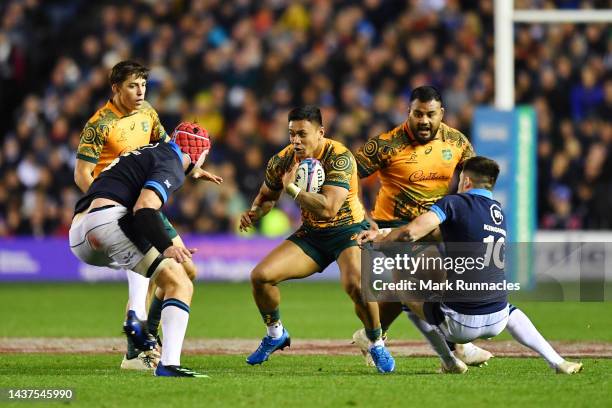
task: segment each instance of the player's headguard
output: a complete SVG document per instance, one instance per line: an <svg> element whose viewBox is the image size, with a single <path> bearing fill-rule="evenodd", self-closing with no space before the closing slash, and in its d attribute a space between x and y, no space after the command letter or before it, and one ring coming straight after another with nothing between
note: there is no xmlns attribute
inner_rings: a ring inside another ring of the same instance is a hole
<svg viewBox="0 0 612 408"><path fill-rule="evenodd" d="M211 142L207 130L198 124L189 122L181 122L174 130L171 137L172 141L178 145L182 152L188 154L190 158L190 164L185 172L186 174L190 174L193 169L201 167L205 160L211 148Z"/></svg>

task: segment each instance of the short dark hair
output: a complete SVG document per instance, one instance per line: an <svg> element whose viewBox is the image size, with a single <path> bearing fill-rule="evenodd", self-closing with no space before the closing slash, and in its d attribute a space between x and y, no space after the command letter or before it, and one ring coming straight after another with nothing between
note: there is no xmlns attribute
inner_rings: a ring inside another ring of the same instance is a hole
<svg viewBox="0 0 612 408"><path fill-rule="evenodd" d="M142 78L146 80L148 77L149 69L137 62L129 60L125 60L118 63L113 67L109 76L109 81L111 85L120 84L130 77L130 76L135 74L136 78Z"/></svg>
<svg viewBox="0 0 612 408"><path fill-rule="evenodd" d="M417 99L422 102L428 102L434 100L439 101L442 105L442 98L441 94L438 89L432 86L421 86L412 90L410 97L410 102L411 102Z"/></svg>
<svg viewBox="0 0 612 408"><path fill-rule="evenodd" d="M322 115L320 110L317 106L313 105L307 105L298 107L291 110L288 115L288 121L293 121L306 120L312 123L316 123L321 126L323 125L322 119Z"/></svg>
<svg viewBox="0 0 612 408"><path fill-rule="evenodd" d="M462 172L468 173L473 182L475 188L484 188L490 190L492 190L495 184L500 171L498 163L491 159L481 156L477 156L467 159L463 164Z"/></svg>

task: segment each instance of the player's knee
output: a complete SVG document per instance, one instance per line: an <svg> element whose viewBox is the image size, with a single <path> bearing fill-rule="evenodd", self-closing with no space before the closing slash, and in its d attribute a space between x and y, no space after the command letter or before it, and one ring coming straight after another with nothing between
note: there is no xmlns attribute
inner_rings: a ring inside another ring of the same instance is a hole
<svg viewBox="0 0 612 408"><path fill-rule="evenodd" d="M181 290L182 291L190 296L193 292L193 284L191 280L187 275L181 265L173 261L168 261L159 273L158 283L164 292L169 292L177 290Z"/></svg>
<svg viewBox="0 0 612 408"><path fill-rule="evenodd" d="M257 265L251 273L251 281L253 285L273 284L277 283L273 277L273 275L269 272L267 268Z"/></svg>

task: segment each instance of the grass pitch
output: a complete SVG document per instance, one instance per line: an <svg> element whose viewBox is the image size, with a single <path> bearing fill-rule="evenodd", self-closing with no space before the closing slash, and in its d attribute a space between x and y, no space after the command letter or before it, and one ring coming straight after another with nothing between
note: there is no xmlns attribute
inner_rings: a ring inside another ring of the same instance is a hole
<svg viewBox="0 0 612 408"><path fill-rule="evenodd" d="M4 306L1 313L0 337L111 337L120 335L127 296L127 283L108 283L72 284L1 284L0 297ZM285 282L280 285L282 300L280 309L283 322L294 338L313 339L348 339L360 324L353 311L352 303L337 282ZM244 283L197 283L191 309L188 337L229 338L258 338L265 334L261 318L253 301L249 285ZM612 342L612 302L522 302L516 304L529 316L545 337L551 340L583 340ZM421 336L405 317L400 316L391 328L390 334L393 339L421 339ZM511 339L505 333L499 339Z"/></svg>
<svg viewBox="0 0 612 408"><path fill-rule="evenodd" d="M396 372L390 375L381 375L362 364L360 357L336 356L284 356L280 352L262 366L252 367L245 365L243 356L188 356L183 359L186 365L206 371L212 377L208 379L179 379L157 378L141 372L128 372L117 370L117 356L103 355L3 355L0 370L0 385L14 387L32 387L73 388L75 399L69 405L88 407L113 407L136 406L159 407L209 407L216 406L239 407L312 407L503 406L553 406L557 407L598 406L609 406L612 389L612 360L586 359L587 370L579 375L571 376L555 375L536 359L495 359L488 367L471 369L465 376L436 374L437 361L433 358L399 358ZM18 402L7 406L24 406L29 404ZM39 402L31 406L41 406Z"/></svg>
<svg viewBox="0 0 612 408"><path fill-rule="evenodd" d="M483 406L610 406L612 399L612 359L583 359L585 372L574 376L556 376L540 358L495 358L486 368L471 368L466 376L436 375L438 363L435 358L397 357L396 373L382 376L364 365L360 356L308 356L286 355L275 353L264 366L252 367L246 365L242 355L212 356L183 356L183 364L210 374L211 379L178 379L156 378L147 373L119 371L120 355L22 354L0 354L0 387L25 388L73 388L76 399L68 403L8 402L0 400L0 406L69 406L106 407L143 406L186 407L193 406L308 407ZM0 337L119 337L127 292L126 284L3 284L0 288L0 297L3 302ZM281 310L283 320L295 339L319 338L348 339L359 324L353 313L351 302L337 283L287 283L281 285L283 299ZM206 284L197 284L190 322L189 338L259 338L265 332L246 284ZM612 342L612 303L545 303L518 303L550 340L580 340ZM391 336L395 339L418 339L419 335L401 316L392 328Z"/></svg>

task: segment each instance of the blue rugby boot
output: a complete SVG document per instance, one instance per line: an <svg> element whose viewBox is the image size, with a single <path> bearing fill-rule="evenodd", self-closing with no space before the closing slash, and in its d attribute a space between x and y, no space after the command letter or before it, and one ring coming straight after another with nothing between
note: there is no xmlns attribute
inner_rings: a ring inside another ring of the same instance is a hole
<svg viewBox="0 0 612 408"><path fill-rule="evenodd" d="M386 373L393 372L395 367L395 362L393 358L388 351L385 346L372 346L369 350L370 355L371 355L377 369L381 373Z"/></svg>
<svg viewBox="0 0 612 408"><path fill-rule="evenodd" d="M155 350L156 346L155 338L150 334L149 334L145 323L137 318L135 313L133 310L129 310L127 314L126 319L123 325L123 332L133 341L134 345L138 350L143 351Z"/></svg>
<svg viewBox="0 0 612 408"><path fill-rule="evenodd" d="M261 364L268 360L269 356L275 351L279 349L282 350L286 347L290 347L291 341L289 334L286 329L283 328L282 336L276 339L269 336L265 336L262 340L257 350L248 357L247 356L246 362L251 365Z"/></svg>
<svg viewBox="0 0 612 408"><path fill-rule="evenodd" d="M165 366L160 362L157 367L154 373L155 376L164 377L180 377L203 378L209 378L209 376L205 374L199 373L186 367L182 366L171 365Z"/></svg>

